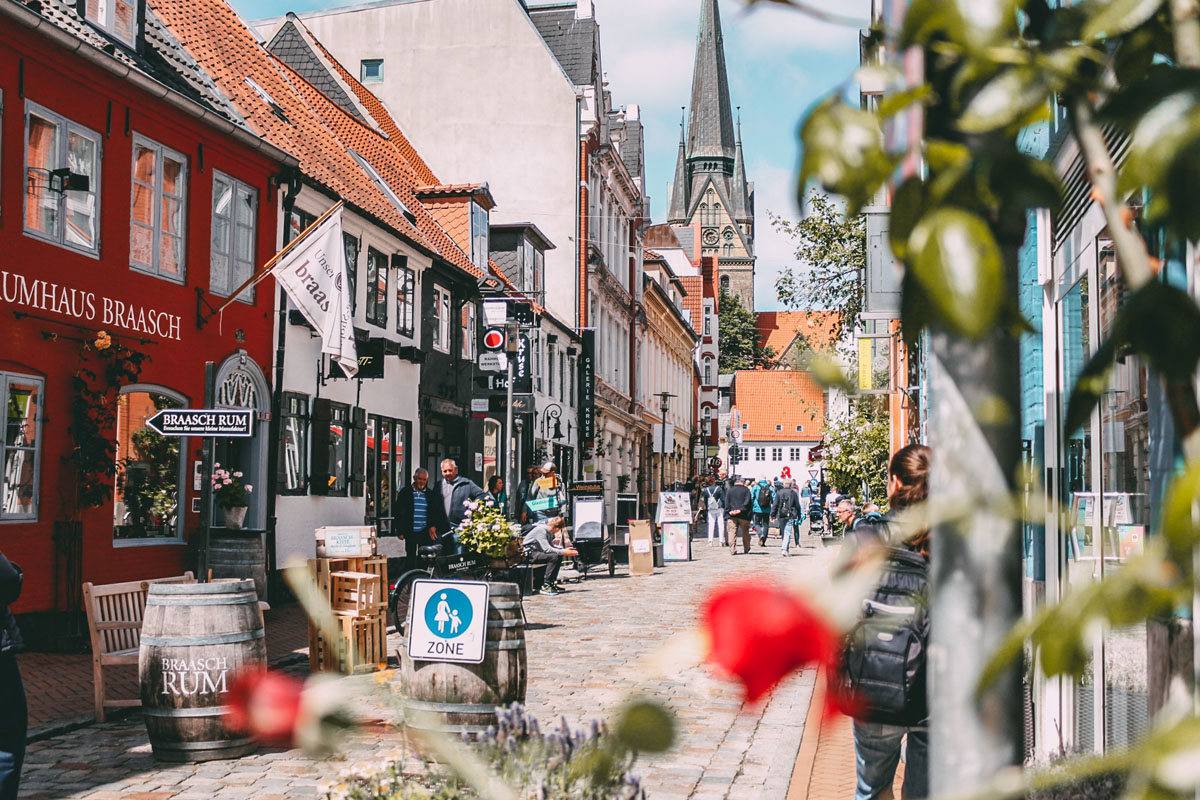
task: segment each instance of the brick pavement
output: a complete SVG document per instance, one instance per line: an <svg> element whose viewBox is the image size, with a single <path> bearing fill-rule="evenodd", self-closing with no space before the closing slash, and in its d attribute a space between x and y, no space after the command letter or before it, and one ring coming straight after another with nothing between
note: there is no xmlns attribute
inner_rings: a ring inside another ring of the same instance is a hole
<svg viewBox="0 0 1200 800"><path fill-rule="evenodd" d="M22 653L18 657L29 705L29 734L36 738L47 732L67 726L77 726L94 720L94 687L91 654ZM307 655L307 622L302 610L297 604L270 609L264 615L267 637L268 660L274 664L300 654ZM136 698L139 692L136 665L107 667L105 676L110 697Z"/></svg>
<svg viewBox="0 0 1200 800"><path fill-rule="evenodd" d="M789 578L822 572L829 552L812 547L786 560L778 555L778 539L733 559L722 549L710 549L697 541L696 561L670 564L647 577L603 576L572 585L568 595L527 599L530 676L527 705L548 724L562 715L576 724L613 713L622 701L625 688L636 684L676 712L683 734L673 751L637 765L653 800L779 799L788 795L816 676L810 672L792 677L756 708L745 707L736 686L711 676L704 668L683 668L668 677L650 677L643 659L675 632L691 626L706 589L725 576L754 575ZM379 758L397 745L396 741L367 733L354 738L340 757L312 762L295 751L266 750L241 759L193 765L172 765L154 762L139 715L34 742L28 753L22 798L132 798L144 800L262 800L315 796L318 783L348 763Z"/></svg>

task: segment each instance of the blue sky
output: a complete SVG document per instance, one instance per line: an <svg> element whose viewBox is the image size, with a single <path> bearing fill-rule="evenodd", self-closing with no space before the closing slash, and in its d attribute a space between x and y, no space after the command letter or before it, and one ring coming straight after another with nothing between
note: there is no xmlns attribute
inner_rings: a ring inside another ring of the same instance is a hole
<svg viewBox="0 0 1200 800"><path fill-rule="evenodd" d="M781 268L792 263L793 246L772 229L768 212L796 219L795 178L798 161L797 125L804 110L831 89L852 80L858 58L858 29L822 23L777 3L762 2L749 9L739 0L720 0L732 103L741 106L744 151L748 176L756 185L756 309L778 310L773 281ZM678 148L680 108L689 101L700 0L594 0L596 16L601 26L602 63L616 105L639 104L644 122L647 152L647 179L654 221L664 221L667 182L672 179ZM246 20L348 4L355 0L231 0L236 9ZM810 4L850 17L869 18L870 0L809 0Z"/></svg>

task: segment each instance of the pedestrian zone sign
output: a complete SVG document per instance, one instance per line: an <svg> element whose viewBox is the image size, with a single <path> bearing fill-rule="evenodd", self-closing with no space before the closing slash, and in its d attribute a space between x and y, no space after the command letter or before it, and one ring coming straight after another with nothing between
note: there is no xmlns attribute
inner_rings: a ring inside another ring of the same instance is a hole
<svg viewBox="0 0 1200 800"><path fill-rule="evenodd" d="M419 580L413 582L409 626L409 655L413 660L445 662L479 663L484 660L487 632L489 586L486 582Z"/></svg>

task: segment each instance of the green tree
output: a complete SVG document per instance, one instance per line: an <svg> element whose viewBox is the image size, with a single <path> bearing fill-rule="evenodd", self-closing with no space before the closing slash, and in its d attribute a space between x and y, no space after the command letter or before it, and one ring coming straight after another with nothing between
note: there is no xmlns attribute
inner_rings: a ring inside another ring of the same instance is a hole
<svg viewBox="0 0 1200 800"><path fill-rule="evenodd" d="M883 401L876 397L864 396L855 401L851 414L829 422L825 436L825 455L824 470L826 480L845 494L856 496L862 504L871 500L885 507L888 459L889 455L889 420Z"/></svg>
<svg viewBox="0 0 1200 800"><path fill-rule="evenodd" d="M776 358L772 348L760 346L756 316L744 307L736 296L721 291L718 302L719 373L730 373L735 371L769 367Z"/></svg>
<svg viewBox="0 0 1200 800"><path fill-rule="evenodd" d="M852 330L857 326L864 303L864 272L866 264L866 224L864 215L846 216L827 195L814 191L808 195L808 213L798 222L792 222L778 215L771 214L771 225L794 241L797 267L786 267L780 272L775 284L778 300L790 309L827 309L839 312L835 340L840 340L845 330Z"/></svg>

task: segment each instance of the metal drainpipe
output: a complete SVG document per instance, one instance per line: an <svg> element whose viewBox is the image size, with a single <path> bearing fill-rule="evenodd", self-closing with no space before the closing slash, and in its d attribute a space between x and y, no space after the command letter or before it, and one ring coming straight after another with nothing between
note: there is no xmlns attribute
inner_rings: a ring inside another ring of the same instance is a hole
<svg viewBox="0 0 1200 800"><path fill-rule="evenodd" d="M267 487L268 504L267 549L269 585L274 584L278 590L278 565L275 560L277 520L277 503L278 443L282 435L281 426L285 348L288 322L286 295L282 287L277 287L277 335L269 428ZM291 217L293 212L296 198L301 188L299 170L289 169L282 174L287 186L282 201L284 226L283 245L287 245L292 239ZM268 588L268 597L273 599L272 592Z"/></svg>

